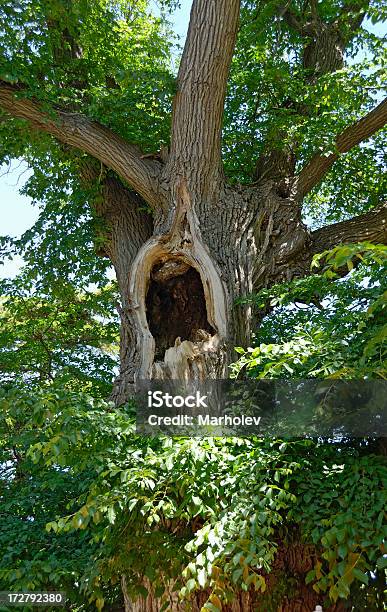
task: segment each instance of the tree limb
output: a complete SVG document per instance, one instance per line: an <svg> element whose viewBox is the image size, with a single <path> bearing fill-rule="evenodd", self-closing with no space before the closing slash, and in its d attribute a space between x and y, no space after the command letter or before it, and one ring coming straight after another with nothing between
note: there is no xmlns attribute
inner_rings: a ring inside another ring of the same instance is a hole
<svg viewBox="0 0 387 612"><path fill-rule="evenodd" d="M266 239L266 254L265 246L261 247L262 256L258 262L257 274L254 283L254 291L259 291L263 286L267 287L311 275L320 273L322 269L311 269L311 263L314 255L333 248L341 244L368 242L376 244L387 244L387 201L368 212L348 220L329 225L312 232L301 222L289 228L290 232L286 233L286 228L279 234L273 231L273 224L269 229ZM343 267L339 274L344 275L349 272L347 267Z"/></svg>
<svg viewBox="0 0 387 612"><path fill-rule="evenodd" d="M300 21L296 14L292 11L290 7L289 1L285 6L279 6L279 16L282 17L289 27L297 31L298 33L303 34L303 25Z"/></svg>
<svg viewBox="0 0 387 612"><path fill-rule="evenodd" d="M348 220L323 227L311 233L311 244L310 251L312 256L344 243L356 243L366 241L378 244L387 244L387 202L386 202L368 212Z"/></svg>
<svg viewBox="0 0 387 612"><path fill-rule="evenodd" d="M319 20L318 4L317 0L310 0L310 7L312 19L316 22L320 21Z"/></svg>
<svg viewBox="0 0 387 612"><path fill-rule="evenodd" d="M106 127L80 114L56 110L55 114L51 115L44 111L38 103L23 96L23 89L0 80L0 108L13 117L26 120L32 128L48 133L61 142L83 151L96 158L113 170L147 201L151 205L157 205L157 178L160 172L161 165L155 161L141 159L141 151L135 146L130 144Z"/></svg>
<svg viewBox="0 0 387 612"><path fill-rule="evenodd" d="M170 164L194 167L200 172L208 173L221 168L221 132L226 85L237 32L240 4L240 0L194 0L187 37L178 75L178 89L175 97L172 123Z"/></svg>
<svg viewBox="0 0 387 612"><path fill-rule="evenodd" d="M297 193L299 198L303 197L313 189L323 178L341 154L346 153L361 142L369 138L387 123L387 98L364 117L344 130L336 139L336 151L326 156L319 154L314 155L301 171L298 177Z"/></svg>

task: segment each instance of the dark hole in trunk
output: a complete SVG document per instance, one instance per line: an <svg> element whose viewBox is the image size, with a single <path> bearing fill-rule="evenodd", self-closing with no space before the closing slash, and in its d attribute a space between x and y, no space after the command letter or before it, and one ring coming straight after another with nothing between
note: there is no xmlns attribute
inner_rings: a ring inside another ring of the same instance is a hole
<svg viewBox="0 0 387 612"><path fill-rule="evenodd" d="M170 260L165 263L157 265L153 268L146 299L146 309L149 328L155 340L156 345L155 360L162 360L166 349L174 346L177 338L181 340L189 340L196 342L205 340L215 333L208 321L207 316L206 302L202 282L199 274L194 268L190 267L182 261Z"/></svg>

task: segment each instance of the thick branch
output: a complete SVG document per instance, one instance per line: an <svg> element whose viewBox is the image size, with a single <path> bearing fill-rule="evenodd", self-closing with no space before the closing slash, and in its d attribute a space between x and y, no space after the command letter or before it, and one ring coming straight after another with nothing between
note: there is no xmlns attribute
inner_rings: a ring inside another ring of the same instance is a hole
<svg viewBox="0 0 387 612"><path fill-rule="evenodd" d="M366 213L348 220L323 227L311 233L311 254L313 255L335 247L340 244L347 243L356 243L366 241L378 244L387 244L387 202Z"/></svg>
<svg viewBox="0 0 387 612"><path fill-rule="evenodd" d="M319 21L318 4L317 0L310 0L310 7L312 19L316 22Z"/></svg>
<svg viewBox="0 0 387 612"><path fill-rule="evenodd" d="M220 168L221 164L220 150L222 121L227 79L236 38L240 4L239 0L194 0L192 8L189 28L178 76L178 88L174 103L171 150L171 164L197 168L198 172L208 173Z"/></svg>
<svg viewBox="0 0 387 612"><path fill-rule="evenodd" d="M311 263L314 255L333 248L341 244L368 242L376 244L387 244L387 202L366 213L345 221L329 225L312 232L308 232L306 226L300 222L292 225L284 226L280 234L273 232L273 223L268 226L257 264L257 269L254 281L254 291L258 291L263 287L267 287L318 273L318 269L311 270ZM339 273L345 275L348 271L347 266ZM296 215L292 214L293 219L296 220Z"/></svg>
<svg viewBox="0 0 387 612"><path fill-rule="evenodd" d="M50 134L61 142L81 150L96 158L113 170L147 201L151 205L157 205L157 178L160 171L160 165L153 160L141 159L141 153L138 148L128 143L109 129L98 123L78 113L70 113L59 110L52 116L42 110L39 104L23 96L23 90L0 80L0 108L14 117L27 120L31 127Z"/></svg>
<svg viewBox="0 0 387 612"><path fill-rule="evenodd" d="M369 138L387 123L387 99L386 99L364 117L354 124L345 129L336 139L336 152L325 156L321 154L315 155L306 165L301 171L298 178L298 195L301 199L316 186L323 178L341 154L345 153L361 142Z"/></svg>

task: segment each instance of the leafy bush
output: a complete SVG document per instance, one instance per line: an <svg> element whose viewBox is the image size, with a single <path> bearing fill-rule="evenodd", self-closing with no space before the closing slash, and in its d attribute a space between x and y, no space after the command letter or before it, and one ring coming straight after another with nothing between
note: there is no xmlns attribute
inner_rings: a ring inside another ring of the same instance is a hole
<svg viewBox="0 0 387 612"><path fill-rule="evenodd" d="M147 583L159 597L172 583L184 600L197 589L208 589L208 609L230 599L236 590L254 588L261 592L265 611L274 609L275 589L267 589L274 577L280 583L292 576L289 567L277 564L294 550L308 569L307 580L317 592L327 593L333 601L358 589L366 610L380 609L380 575L385 563L383 543L386 533L384 518L386 471L384 459L374 453L378 448L369 443L326 444L322 441L220 438L196 439L146 438L135 435L133 406L116 410L109 404L84 394L67 392L54 387L38 392L12 390L1 394L0 416L1 464L2 549L7 550L0 563L0 588L66 588L73 604L111 608L119 599L119 581L124 573L131 596L145 595Z"/></svg>

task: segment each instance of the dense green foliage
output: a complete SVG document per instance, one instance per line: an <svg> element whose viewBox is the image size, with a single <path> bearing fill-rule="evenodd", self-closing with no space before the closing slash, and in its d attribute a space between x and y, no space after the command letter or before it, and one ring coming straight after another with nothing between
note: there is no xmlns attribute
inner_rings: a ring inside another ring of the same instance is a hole
<svg viewBox="0 0 387 612"><path fill-rule="evenodd" d="M25 0L2 3L0 7L0 78L14 84L23 83L24 94L41 101L49 112L59 105L70 112L79 111L113 129L131 142L139 145L146 151L154 151L168 140L171 104L174 80L171 70L173 37L164 16L155 18L144 0L111 2L106 0L73 2L69 0ZM22 254L33 280L41 279L50 286L55 278L70 280L77 285L85 286L90 282L104 285L107 262L95 255L96 220L92 207L88 206L92 201L99 187L89 192L79 179L79 168L85 155L57 144L45 134L25 129L25 122L18 119L0 123L0 162L8 162L14 158L23 158L33 171L22 190L40 209L39 221L19 240L2 238L2 254Z"/></svg>
<svg viewBox="0 0 387 612"><path fill-rule="evenodd" d="M375 34L374 25L386 19L385 8L382 2L319 2L319 15L328 26L338 20L338 29L345 44L345 61L342 67L332 72L316 72L303 65L303 50L312 41L278 18L285 5L277 0L266 2L247 0L242 3L241 24L236 52L233 59L229 84L224 131L224 156L227 175L235 180L244 182L251 179L258 155L271 146L284 150L296 158L301 165L317 150L327 154L334 149L335 136L346 126L375 105L375 100L382 99L385 79L385 47L382 36ZM386 197L385 158L384 146L386 135L385 129L364 146L354 148L334 166L321 185L309 195L304 206L304 213L315 220L337 220L366 211ZM311 3L294 1L290 6L301 25L311 20ZM363 10L367 11L367 18L360 28L351 28L351 19Z"/></svg>
<svg viewBox="0 0 387 612"><path fill-rule="evenodd" d="M37 385L42 386L55 379L57 383L61 381L66 388L77 388L80 383L85 391L91 384L104 398L108 395L115 366L117 366L118 323L112 314L112 303L114 299L114 288L108 286L103 290L81 293L68 283L55 283L46 295L41 292L37 295L32 292L19 279L17 283L3 283L3 299L0 311L0 380L3 385L27 386L31 388Z"/></svg>
<svg viewBox="0 0 387 612"><path fill-rule="evenodd" d="M2 393L0 411L2 525L1 546L7 551L0 564L0 588L65 588L75 609L113 608L120 603L120 576L126 574L128 591L135 597L146 594L146 578L160 597L171 579L183 600L198 588L210 588L207 609L216 610L239 589L255 588L262 593L262 610L276 610L284 594L297 593L298 586L286 563L278 569L278 559L294 549L301 558L313 547L312 560L306 579L323 598L356 598L358 610L382 610L386 528L384 518L387 477L385 458L378 456L378 441L347 440L332 445L323 441L218 438L198 439L144 438L135 434L133 407L117 410L102 400L92 398L101 394L101 369L94 364L88 374L58 375L54 383L47 378L44 389L7 386ZM321 258L326 273L251 297L260 308L268 298L279 306L262 322L262 343L244 355L233 368L248 367L250 376L269 377L386 376L382 351L385 328L383 289L385 248L362 244L339 248ZM14 300L12 312L24 334L24 351L39 357L31 332L41 326L41 303L30 319ZM84 298L63 313L65 325L76 309L79 326L63 339L59 325L47 342L69 344L70 362L78 352L71 344L71 333L87 345L79 312L85 312ZM362 262L349 277L337 280L335 271L352 266L361 256ZM91 329L100 341L100 324ZM49 309L58 325L62 319ZM90 394L78 391L80 383ZM318 306L304 306L313 299Z"/></svg>
<svg viewBox="0 0 387 612"><path fill-rule="evenodd" d="M275 610L281 594L269 588L274 558L302 542L317 547L307 579L322 596L328 592L332 600L356 593L359 611L382 609L384 517L386 470L384 459L374 454L378 448L370 442L334 445L315 442L225 438L191 439L144 438L136 436L130 407L114 411L109 405L84 394L66 392L54 386L43 392L2 391L0 416L2 521L1 540L5 552L0 563L0 587L13 589L57 587L66 588L73 604L87 610L89 600L100 608L106 600L108 607L120 599L117 589L122 573L126 573L130 593L144 595L144 574L161 595L168 580L173 579L183 598L195 589L209 586L212 594L207 609L218 609L216 602L229 599L235 589L253 586L266 594L263 603L265 610ZM297 591L287 566L273 570L277 580L286 581Z"/></svg>
<svg viewBox="0 0 387 612"><path fill-rule="evenodd" d="M8 391L2 390L0 401L0 481L1 515L0 548L2 552L0 568L0 582L2 590L66 590L73 605L82 605L82 609L87 609L87 598L80 591L81 579L88 567L92 567L97 548L91 533L52 535L47 533L46 522L78 508L77 501L80 496L86 494L95 476L95 467L85 465L80 480L74 470L62 469L58 462L36 462L29 452L33 446L53 435L57 413L64 410L65 419L69 420L71 408L74 414L79 414L79 425L82 419L82 406L89 406L90 400L79 394L71 394L53 390L36 395L28 389L22 390L14 388ZM82 435L74 428L72 438L74 442ZM56 454L59 448L52 439L52 450ZM56 430L57 440L62 436L61 432Z"/></svg>
<svg viewBox="0 0 387 612"><path fill-rule="evenodd" d="M256 337L257 347L236 348L242 356L232 367L234 376L240 375L242 370L246 370L249 376L260 378L287 378L291 377L306 378L387 378L386 337L387 333L386 314L387 295L385 286L387 251L386 246L363 244L339 246L329 253L316 256L313 266L319 267L324 260L324 273L273 287L245 300L253 303L258 310L265 309L269 303L275 309L264 320ZM352 272L343 279L336 279L343 268Z"/></svg>
<svg viewBox="0 0 387 612"><path fill-rule="evenodd" d="M154 144L149 139L166 140L168 132L167 113L170 109L168 101L171 92L170 59L170 37L164 21L151 16L147 3L142 0L131 2L120 0L113 2L103 0L72 2L68 0L41 0L2 3L0 15L2 27L0 43L0 74L6 81L28 85L28 94L50 106L59 104L72 110L82 109L85 114L106 124L131 141L149 148ZM24 143L17 134L19 146L27 145L29 141L25 134ZM4 142L3 148L9 147L9 142Z"/></svg>

